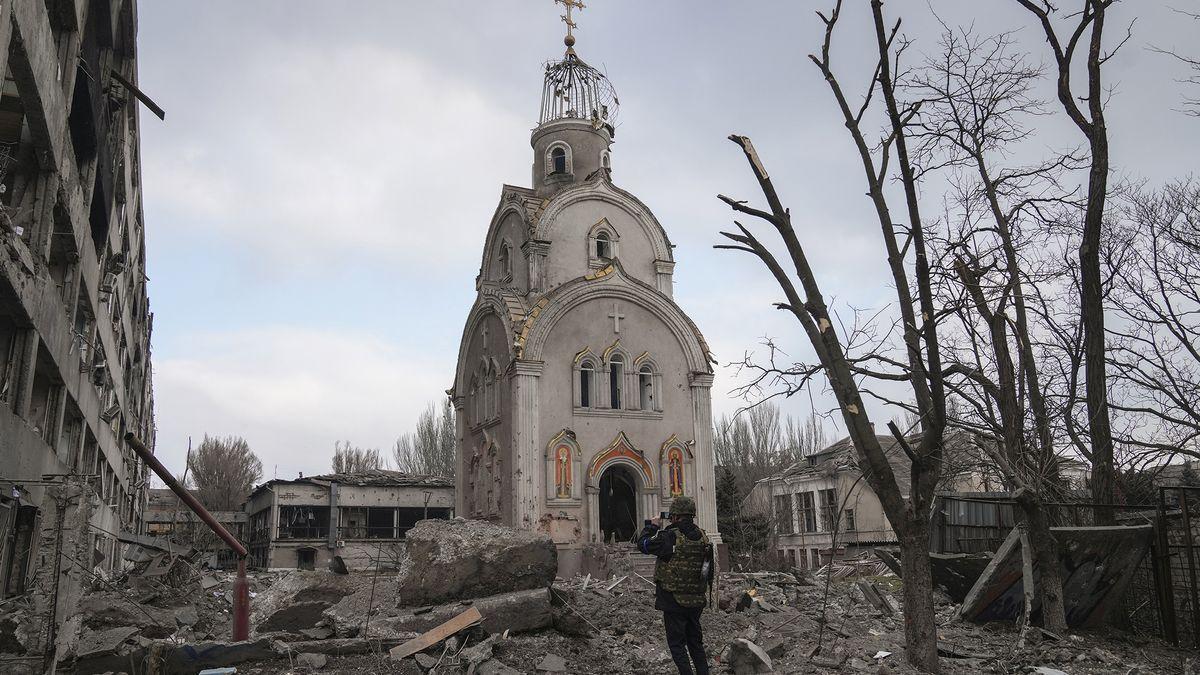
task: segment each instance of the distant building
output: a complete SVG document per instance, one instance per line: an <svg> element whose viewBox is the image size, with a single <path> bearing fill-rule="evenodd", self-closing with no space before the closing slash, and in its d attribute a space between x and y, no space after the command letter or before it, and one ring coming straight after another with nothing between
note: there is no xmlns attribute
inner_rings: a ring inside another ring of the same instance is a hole
<svg viewBox="0 0 1200 675"><path fill-rule="evenodd" d="M236 565L236 556L230 550L195 513L182 503L170 489L163 488L149 490L149 499L143 515L145 534L166 537L176 543L192 547L203 553L205 558L212 557L219 566L228 567ZM248 515L244 510L227 511L209 511L232 535L244 541Z"/></svg>
<svg viewBox="0 0 1200 675"><path fill-rule="evenodd" d="M743 505L743 511L771 514L778 553L791 565L804 569L819 567L836 558L848 557L877 546L895 546L898 541L879 499L863 477L853 443L847 437L803 459L779 474L758 481ZM1000 481L986 456L963 433L953 433L946 436L946 460L938 491L985 492L1000 488ZM911 464L892 436L878 436L903 495L909 497ZM839 521L837 517L839 509L843 509Z"/></svg>
<svg viewBox="0 0 1200 675"><path fill-rule="evenodd" d="M275 479L255 487L245 507L248 518L246 540L249 546L251 566L270 569L314 569L326 567L334 556L341 556L349 568L363 568L396 563L408 529L423 519L448 519L454 515L454 479L417 475L385 470L371 470L357 473L330 474L286 480Z"/></svg>

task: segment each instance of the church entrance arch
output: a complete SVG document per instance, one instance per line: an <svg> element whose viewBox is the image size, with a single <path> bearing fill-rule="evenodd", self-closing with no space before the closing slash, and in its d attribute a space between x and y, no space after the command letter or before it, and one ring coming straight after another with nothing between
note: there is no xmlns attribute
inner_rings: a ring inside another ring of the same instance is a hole
<svg viewBox="0 0 1200 675"><path fill-rule="evenodd" d="M638 481L633 471L621 464L613 464L602 472L599 483L599 525L605 542L628 542L633 540L638 528Z"/></svg>

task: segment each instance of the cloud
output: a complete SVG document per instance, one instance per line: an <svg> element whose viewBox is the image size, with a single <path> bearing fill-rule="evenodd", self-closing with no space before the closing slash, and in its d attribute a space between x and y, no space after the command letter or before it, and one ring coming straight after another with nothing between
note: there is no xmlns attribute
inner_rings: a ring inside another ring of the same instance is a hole
<svg viewBox="0 0 1200 675"><path fill-rule="evenodd" d="M389 450L397 435L412 428L417 413L446 388L451 378L443 369L417 360L378 336L292 326L274 326L190 334L173 350L186 356L155 356L156 399L171 402L158 408L158 451L170 467L183 467L187 435L197 444L203 434L244 436L263 461L265 477L270 478L277 464L280 476L326 470L335 440L349 440L356 444Z"/></svg>
<svg viewBox="0 0 1200 675"><path fill-rule="evenodd" d="M158 236L193 235L199 231L228 242L231 247L275 267L317 262L335 263L364 258L421 267L474 258L490 213L486 205L499 195L498 176L512 175L527 159L521 149L529 126L468 83L445 75L421 59L383 46L267 41L250 51L241 67L221 71L218 96L192 98L172 121L178 126L146 150L147 195ZM215 77L213 72L197 71L201 79Z"/></svg>

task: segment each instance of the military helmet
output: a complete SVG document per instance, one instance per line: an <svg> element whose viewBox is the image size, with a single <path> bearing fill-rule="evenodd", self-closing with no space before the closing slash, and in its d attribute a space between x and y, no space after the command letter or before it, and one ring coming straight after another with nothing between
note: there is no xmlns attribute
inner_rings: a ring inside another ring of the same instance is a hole
<svg viewBox="0 0 1200 675"><path fill-rule="evenodd" d="M688 515L695 516L697 512L697 508L694 499L686 496L679 496L672 500L669 511L670 515Z"/></svg>

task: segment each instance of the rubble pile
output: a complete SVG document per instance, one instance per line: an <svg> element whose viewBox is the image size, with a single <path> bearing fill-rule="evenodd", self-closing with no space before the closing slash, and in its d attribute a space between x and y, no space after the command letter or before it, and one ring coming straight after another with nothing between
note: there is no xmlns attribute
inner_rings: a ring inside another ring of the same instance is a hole
<svg viewBox="0 0 1200 675"><path fill-rule="evenodd" d="M133 577L97 586L87 600L73 637L60 641L60 671L82 673L129 672L130 663L152 664L163 674L232 666L239 673L370 672L374 673L502 675L521 673L675 673L665 641L661 613L655 610L652 572L615 564L609 577L554 578L554 549L547 538L482 523L439 521L422 525L401 573L296 571L251 574L253 634L247 642L230 643L233 576L227 573L195 574L169 583ZM726 573L719 575L703 618L705 644L716 673L913 673L905 660L900 578L891 573L841 576L840 571L811 578L796 569L792 572ZM943 669L948 673L1120 673L1183 672L1191 655L1115 631L1058 636L1030 630L1021 648L1012 623L973 624L958 618L959 606L941 593L935 598ZM0 624L0 649L13 641L14 625ZM857 561L845 566L873 572L877 569Z"/></svg>

